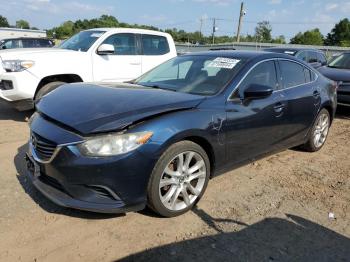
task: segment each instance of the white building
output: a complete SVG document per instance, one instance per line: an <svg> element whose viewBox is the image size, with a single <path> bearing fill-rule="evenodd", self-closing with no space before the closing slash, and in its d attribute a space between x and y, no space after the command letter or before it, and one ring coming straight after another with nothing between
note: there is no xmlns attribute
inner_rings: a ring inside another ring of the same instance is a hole
<svg viewBox="0 0 350 262"><path fill-rule="evenodd" d="M43 38L47 37L46 31L38 30L25 29L11 28L0 27L0 40L3 39L9 38L28 37L36 37Z"/></svg>

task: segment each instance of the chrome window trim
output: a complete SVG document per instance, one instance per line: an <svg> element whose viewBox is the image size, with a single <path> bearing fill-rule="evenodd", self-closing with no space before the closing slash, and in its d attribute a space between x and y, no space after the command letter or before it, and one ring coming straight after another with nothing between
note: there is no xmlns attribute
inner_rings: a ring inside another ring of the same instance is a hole
<svg viewBox="0 0 350 262"><path fill-rule="evenodd" d="M248 71L239 82L235 88L233 90L228 97L227 101L229 102L232 101L238 101L234 98L232 98L233 95L247 77L249 73L259 65L265 62L274 61L274 62L283 61L287 61L296 63L306 68L315 74L315 80L314 80L310 82L294 86L291 87L278 89L273 91L273 93L275 93L293 88L295 88L303 85L315 83L318 80L319 76L312 68L298 61L286 58L270 58L268 59L267 59L260 61L253 66Z"/></svg>

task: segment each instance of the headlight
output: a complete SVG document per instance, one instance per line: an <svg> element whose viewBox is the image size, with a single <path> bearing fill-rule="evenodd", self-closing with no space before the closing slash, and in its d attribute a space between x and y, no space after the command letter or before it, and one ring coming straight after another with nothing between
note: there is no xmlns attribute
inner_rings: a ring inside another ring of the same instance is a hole
<svg viewBox="0 0 350 262"><path fill-rule="evenodd" d="M147 143L149 141L153 134L152 132L138 132L140 133L135 133L115 135L109 135L93 138L88 140L83 143L78 145L78 148L81 153L86 156L99 157L108 156L112 156L127 153L136 149L142 145Z"/></svg>
<svg viewBox="0 0 350 262"><path fill-rule="evenodd" d="M30 68L35 64L34 61L26 60L4 60L2 64L4 69L8 72L20 72Z"/></svg>

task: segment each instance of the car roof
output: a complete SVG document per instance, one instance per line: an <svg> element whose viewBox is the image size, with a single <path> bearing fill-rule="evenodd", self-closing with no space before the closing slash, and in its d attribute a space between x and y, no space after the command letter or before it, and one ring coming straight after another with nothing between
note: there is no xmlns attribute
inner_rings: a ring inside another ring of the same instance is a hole
<svg viewBox="0 0 350 262"><path fill-rule="evenodd" d="M185 54L184 56L212 56L210 57L216 56L218 57L223 56L228 58L243 59L249 60L254 59L261 59L278 58L295 59L293 60L299 61L288 55L283 53L277 53L261 51L247 51L235 50L231 50L229 51L225 50L223 51L211 51L197 52Z"/></svg>
<svg viewBox="0 0 350 262"><path fill-rule="evenodd" d="M268 51L282 51L280 52L289 51L295 52L304 51L309 51L322 52L321 50L314 48L310 48L294 47L272 47L270 48L266 48L263 50Z"/></svg>
<svg viewBox="0 0 350 262"><path fill-rule="evenodd" d="M17 40L29 39L36 40L50 40L51 42L51 39L40 37L18 37L16 38L5 38L0 40L1 41Z"/></svg>

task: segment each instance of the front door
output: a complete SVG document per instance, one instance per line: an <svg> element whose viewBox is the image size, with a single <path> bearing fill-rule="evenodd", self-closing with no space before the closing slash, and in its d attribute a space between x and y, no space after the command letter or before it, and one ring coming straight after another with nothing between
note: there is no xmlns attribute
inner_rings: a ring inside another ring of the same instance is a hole
<svg viewBox="0 0 350 262"><path fill-rule="evenodd" d="M227 152L228 162L232 164L241 162L253 159L258 156L276 149L279 144L285 128L285 118L284 111L287 104L284 96L278 89L279 84L277 78L276 63L273 61L266 61L256 66L246 77L226 105L227 119L225 126ZM257 84L267 86L275 90L271 96L262 99L246 100L244 97L244 90L253 84Z"/></svg>
<svg viewBox="0 0 350 262"><path fill-rule="evenodd" d="M131 80L140 76L142 72L141 58L139 45L135 34L125 33L121 33L110 36L102 44L109 44L113 45L115 50L114 54L106 55L100 55L96 52L92 52L93 70L94 81L101 82L122 82Z"/></svg>

